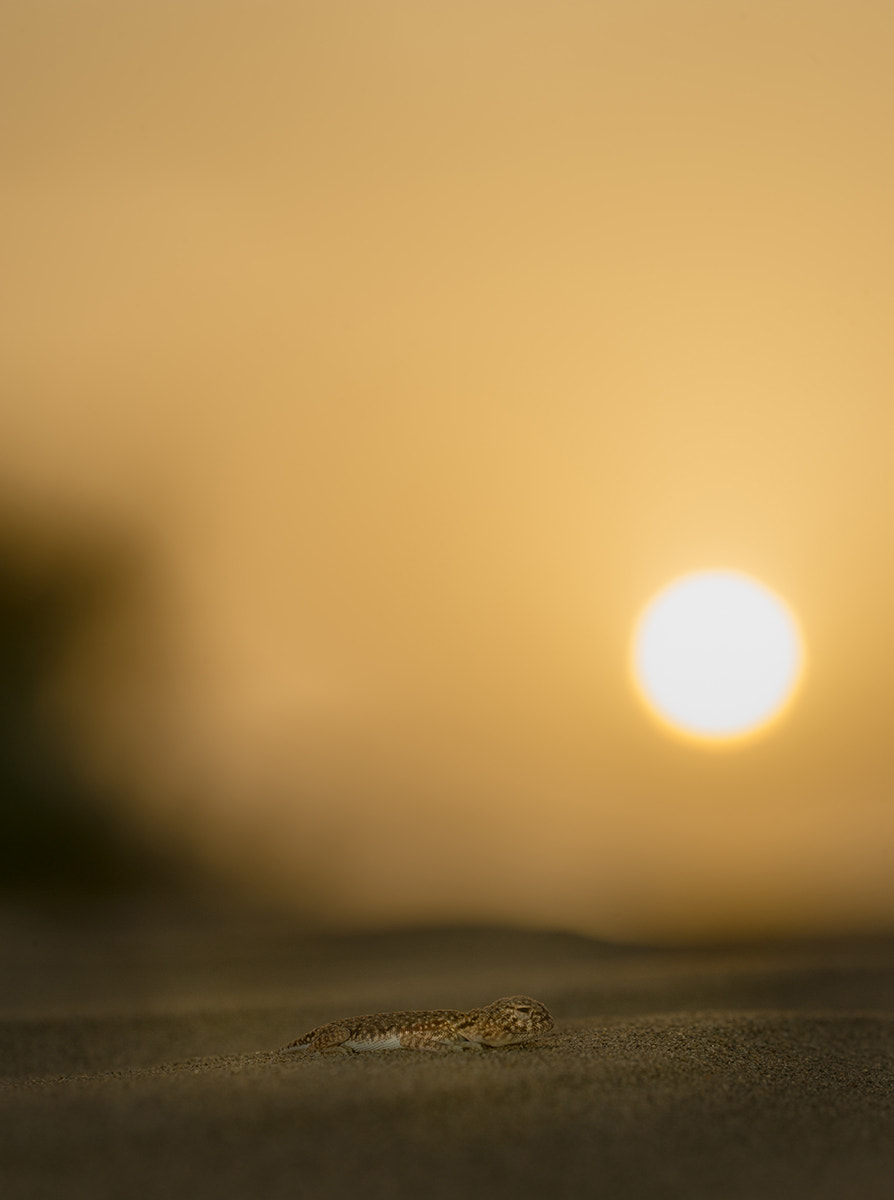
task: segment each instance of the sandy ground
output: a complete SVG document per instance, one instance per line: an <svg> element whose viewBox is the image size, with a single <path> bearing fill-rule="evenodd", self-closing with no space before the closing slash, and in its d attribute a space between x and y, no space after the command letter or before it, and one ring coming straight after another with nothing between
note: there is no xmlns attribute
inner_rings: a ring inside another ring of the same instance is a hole
<svg viewBox="0 0 894 1200"><path fill-rule="evenodd" d="M678 951L617 948L565 934L479 930L307 937L275 920L136 914L54 921L8 912L0 921L0 1196L29 1198L186 1197L537 1197L836 1200L889 1200L894 1193L894 940ZM529 1046L441 1055L401 1052L347 1056L282 1053L277 1048L316 1024L344 1015L397 1008L472 1007L520 991L546 1002L556 1018L556 1032Z"/></svg>

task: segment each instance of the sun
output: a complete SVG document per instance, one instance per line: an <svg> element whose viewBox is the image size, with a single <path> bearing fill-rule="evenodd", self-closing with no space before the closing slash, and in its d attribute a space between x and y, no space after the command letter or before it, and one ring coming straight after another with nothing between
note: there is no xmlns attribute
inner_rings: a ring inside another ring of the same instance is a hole
<svg viewBox="0 0 894 1200"><path fill-rule="evenodd" d="M797 622L786 604L765 585L743 573L730 570L706 570L684 576L669 584L648 603L634 629L632 657L635 680L650 709L676 731L703 739L718 741L744 737L771 723L784 710L796 687L803 665L803 645Z"/></svg>

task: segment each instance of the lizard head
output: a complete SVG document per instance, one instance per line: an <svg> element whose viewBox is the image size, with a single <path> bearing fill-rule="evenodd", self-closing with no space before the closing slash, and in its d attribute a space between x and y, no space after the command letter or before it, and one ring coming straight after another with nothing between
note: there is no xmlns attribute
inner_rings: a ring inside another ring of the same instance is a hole
<svg viewBox="0 0 894 1200"><path fill-rule="evenodd" d="M528 996L516 995L499 999L476 1012L484 1035L479 1040L485 1044L495 1046L527 1041L552 1029L553 1020L546 1006Z"/></svg>

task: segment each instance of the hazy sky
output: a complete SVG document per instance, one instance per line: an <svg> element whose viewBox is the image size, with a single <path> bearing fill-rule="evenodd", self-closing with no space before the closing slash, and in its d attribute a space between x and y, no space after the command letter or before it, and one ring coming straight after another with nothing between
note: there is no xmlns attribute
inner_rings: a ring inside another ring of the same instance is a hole
<svg viewBox="0 0 894 1200"><path fill-rule="evenodd" d="M894 225L894 8L885 0L325 0L7 1L0 13L2 220L0 495L6 515L61 539L130 539L146 562L140 597L86 641L63 683L85 771L133 799L133 821L334 921L510 920L648 938L873 926L894 921ZM802 623L808 668L792 711L767 736L721 752L672 738L647 715L630 682L627 647L637 613L657 589L681 573L714 565L750 572L783 595Z"/></svg>

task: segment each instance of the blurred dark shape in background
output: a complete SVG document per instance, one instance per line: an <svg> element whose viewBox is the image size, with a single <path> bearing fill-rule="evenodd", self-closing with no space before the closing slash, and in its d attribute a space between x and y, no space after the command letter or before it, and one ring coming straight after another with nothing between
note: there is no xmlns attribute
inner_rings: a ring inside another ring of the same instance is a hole
<svg viewBox="0 0 894 1200"><path fill-rule="evenodd" d="M54 682L82 631L120 601L135 579L133 556L121 548L78 541L50 545L32 532L25 533L0 516L0 897L34 900L96 899L127 893L178 892L186 885L186 872L174 853L148 843L116 814L124 806L114 805L112 797L100 795L78 774L65 722L55 713L51 699Z"/></svg>

